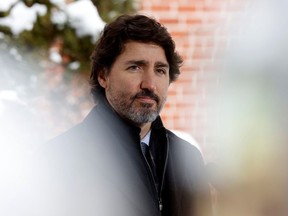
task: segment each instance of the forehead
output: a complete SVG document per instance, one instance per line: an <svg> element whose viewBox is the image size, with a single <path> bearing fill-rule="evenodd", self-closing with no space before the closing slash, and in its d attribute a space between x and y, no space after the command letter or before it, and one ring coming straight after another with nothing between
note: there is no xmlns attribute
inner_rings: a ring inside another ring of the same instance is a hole
<svg viewBox="0 0 288 216"><path fill-rule="evenodd" d="M129 41L124 44L122 52L120 54L116 60L125 60L129 59L134 60L158 61L168 64L164 49L160 46L154 43L146 43L133 41Z"/></svg>

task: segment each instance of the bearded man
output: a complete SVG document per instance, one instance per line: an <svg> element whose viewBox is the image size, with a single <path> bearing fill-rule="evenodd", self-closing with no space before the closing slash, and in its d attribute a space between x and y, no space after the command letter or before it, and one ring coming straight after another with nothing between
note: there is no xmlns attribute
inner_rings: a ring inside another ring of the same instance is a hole
<svg viewBox="0 0 288 216"><path fill-rule="evenodd" d="M182 60L175 50L175 44L166 28L155 20L143 15L122 15L105 27L92 55L92 71L90 79L91 91L95 102L95 106L84 120L79 124L51 141L40 158L42 176L38 187L41 192L37 197L38 205L43 211L41 215L124 216L186 216L209 215L211 211L209 192L209 186L205 177L204 163L200 152L196 147L181 139L164 127L159 114L165 103L169 86L179 76Z"/></svg>

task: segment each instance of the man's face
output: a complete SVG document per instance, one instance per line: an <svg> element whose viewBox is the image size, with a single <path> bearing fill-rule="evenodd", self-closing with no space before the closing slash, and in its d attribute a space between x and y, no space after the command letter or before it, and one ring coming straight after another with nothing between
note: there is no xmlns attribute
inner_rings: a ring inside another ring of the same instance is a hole
<svg viewBox="0 0 288 216"><path fill-rule="evenodd" d="M122 52L116 59L110 70L110 72L99 75L98 79L101 86L105 88L106 98L117 113L122 117L130 121L136 125L140 126L146 123L154 121L159 114L166 100L169 83L169 66L163 48L152 43L143 43L131 41L126 43Z"/></svg>

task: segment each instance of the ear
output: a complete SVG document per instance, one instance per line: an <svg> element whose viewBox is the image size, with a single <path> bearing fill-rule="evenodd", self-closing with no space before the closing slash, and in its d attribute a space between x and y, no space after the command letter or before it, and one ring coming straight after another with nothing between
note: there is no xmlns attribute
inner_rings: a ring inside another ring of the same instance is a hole
<svg viewBox="0 0 288 216"><path fill-rule="evenodd" d="M106 69L104 69L100 71L98 75L98 81L101 87L106 88L107 84L106 77Z"/></svg>

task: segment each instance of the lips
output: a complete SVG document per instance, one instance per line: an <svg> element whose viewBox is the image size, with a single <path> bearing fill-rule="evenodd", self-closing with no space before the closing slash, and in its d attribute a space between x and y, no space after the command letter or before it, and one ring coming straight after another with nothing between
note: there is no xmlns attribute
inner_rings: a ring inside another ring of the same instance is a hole
<svg viewBox="0 0 288 216"><path fill-rule="evenodd" d="M150 91L144 91L142 92L141 92L135 95L133 99L136 99L145 103L154 103L154 102L158 103L160 100L158 96L152 92Z"/></svg>
<svg viewBox="0 0 288 216"><path fill-rule="evenodd" d="M147 97L143 96L139 96L141 97L136 97L137 100L144 103L153 103L158 102L154 99L156 98L149 97L145 96Z"/></svg>

